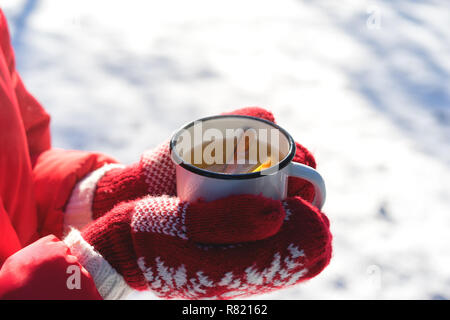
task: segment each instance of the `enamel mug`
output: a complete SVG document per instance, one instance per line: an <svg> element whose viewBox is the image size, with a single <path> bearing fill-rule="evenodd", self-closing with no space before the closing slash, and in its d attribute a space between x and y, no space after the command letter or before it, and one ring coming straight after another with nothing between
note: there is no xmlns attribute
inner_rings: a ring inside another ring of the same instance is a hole
<svg viewBox="0 0 450 320"><path fill-rule="evenodd" d="M200 119L185 125L174 134L170 142L171 156L176 165L176 173L177 195L181 200L190 202L202 199L206 201L210 201L226 197L231 195L246 194L260 195L277 200L283 200L287 197L288 177L298 177L309 182L314 186L315 196L312 204L321 210L325 201L326 190L323 178L315 169L292 161L296 152L296 146L294 140L288 132L279 126L269 121L255 117L238 115L220 115ZM278 163L266 169L256 172L232 174L209 171L190 164L191 158L186 151L188 142L192 147L191 151L196 145L204 143L208 132L221 134L225 137L227 133L244 128L251 128L258 132L266 132L266 140L278 143L279 154L285 156Z"/></svg>

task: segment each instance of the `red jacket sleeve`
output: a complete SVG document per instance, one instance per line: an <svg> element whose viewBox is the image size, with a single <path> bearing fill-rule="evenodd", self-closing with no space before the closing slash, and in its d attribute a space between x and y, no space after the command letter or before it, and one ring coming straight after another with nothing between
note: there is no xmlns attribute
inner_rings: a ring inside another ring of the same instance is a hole
<svg viewBox="0 0 450 320"><path fill-rule="evenodd" d="M37 159L36 164L33 170L36 202L37 202L38 222L41 236L53 234L61 238L63 227L63 219L64 209L76 183L89 173L102 166L107 163L112 163L116 160L101 154L79 151L75 151L55 149L51 149L42 153Z"/></svg>
<svg viewBox="0 0 450 320"><path fill-rule="evenodd" d="M6 19L2 11L0 9L0 47L7 63L11 81L13 87L15 92L15 96L19 107L23 123L27 138L29 153L32 165L40 153L50 148L51 144L49 127L50 117L36 99L27 91L15 67L15 61L13 49L11 45L8 27Z"/></svg>
<svg viewBox="0 0 450 320"><path fill-rule="evenodd" d="M86 270L80 269L81 289L69 289L66 284L72 266L81 267L64 243L55 238L62 236L64 208L76 183L89 173L107 163L116 161L101 154L77 151L68 151L51 149L49 125L50 117L38 102L26 89L15 68L14 55L11 45L6 20L0 8L0 60L2 68L0 74L1 83L0 90L4 98L0 106L3 123L13 122L13 130L0 126L2 137L0 147L1 185L0 193L0 298L21 299L100 299L94 283ZM48 234L53 234L30 244L35 239Z"/></svg>
<svg viewBox="0 0 450 320"><path fill-rule="evenodd" d="M47 236L22 249L7 259L0 270L0 299L18 299L22 300L29 299L49 299L54 300L59 299L64 300L79 299L100 300L102 298L98 292L92 279L88 272L77 262L77 258L71 254L69 249L63 242L58 240L55 236Z"/></svg>

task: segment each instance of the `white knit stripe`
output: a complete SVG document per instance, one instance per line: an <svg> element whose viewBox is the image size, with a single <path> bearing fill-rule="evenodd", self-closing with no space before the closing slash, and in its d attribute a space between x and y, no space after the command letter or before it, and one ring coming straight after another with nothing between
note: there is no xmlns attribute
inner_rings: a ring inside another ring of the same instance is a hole
<svg viewBox="0 0 450 320"><path fill-rule="evenodd" d="M124 166L120 164L107 164L90 173L75 185L65 210L64 219L64 234L68 233L72 227L73 228L80 229L90 222L92 221L92 204L96 188L97 182L109 171L116 168L123 168Z"/></svg>
<svg viewBox="0 0 450 320"><path fill-rule="evenodd" d="M291 243L288 247L289 252L290 250L291 255L294 259L305 256L304 252L303 250L299 250L298 247L297 247Z"/></svg>
<svg viewBox="0 0 450 320"><path fill-rule="evenodd" d="M220 282L219 281L218 285L223 286L228 286L231 282L233 278L233 273L231 272L227 272L222 278Z"/></svg>
<svg viewBox="0 0 450 320"><path fill-rule="evenodd" d="M282 201L282 204L285 211L285 216L284 221L289 221L291 214L292 216L292 211L289 209L287 201Z"/></svg>
<svg viewBox="0 0 450 320"><path fill-rule="evenodd" d="M143 170L146 178L145 182L149 185L148 191L150 195L160 195L162 194L175 195L176 191L175 176L175 166L170 155L170 151L169 142L165 142L153 150L144 153L141 160L143 164Z"/></svg>
<svg viewBox="0 0 450 320"><path fill-rule="evenodd" d="M162 196L160 197L149 197L137 202L134 211L131 225L134 232L151 232L169 235L174 237L178 237L187 241L186 229L184 226L185 212L188 204L181 204L178 198L166 196Z"/></svg>
<svg viewBox="0 0 450 320"><path fill-rule="evenodd" d="M213 297L212 291L220 287L224 287L226 293L221 296L215 298L234 298L256 294L275 288L287 286L295 283L309 272L298 258L304 257L304 252L292 243L287 248L284 259L281 259L281 253L275 253L271 264L266 268L260 271L255 265L249 266L245 269L244 275L236 276L230 271L224 273L220 280L214 281L205 272L198 270L193 277L188 278L186 267L182 265L178 267L166 264L161 257L156 257L155 260L148 263L144 257L138 258L138 264L153 289L158 296L171 299L176 298L198 299L209 298Z"/></svg>
<svg viewBox="0 0 450 320"><path fill-rule="evenodd" d="M102 297L106 300L123 299L130 293L135 290L128 286L121 275L115 271L111 265L88 243L83 239L79 231L73 228L63 242L70 248L71 254L77 257L78 261L89 273L93 279L98 291Z"/></svg>

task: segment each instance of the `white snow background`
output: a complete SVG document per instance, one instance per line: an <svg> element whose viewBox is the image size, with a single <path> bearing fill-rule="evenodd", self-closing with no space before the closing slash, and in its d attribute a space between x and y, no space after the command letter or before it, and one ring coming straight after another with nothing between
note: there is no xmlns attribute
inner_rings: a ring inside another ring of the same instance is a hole
<svg viewBox="0 0 450 320"><path fill-rule="evenodd" d="M138 1L60 0L0 0L9 21L19 70L27 86L51 114L53 146L105 152L126 163L137 161L141 153L167 138L181 125L197 118L251 105L258 105L273 110L279 124L313 152L327 184L328 197L324 209L330 219L334 240L334 256L329 267L318 276L306 283L256 298L271 299L450 299L450 4L447 0L435 1L352 1L234 0L222 1L192 0ZM152 295L142 294L131 298L146 299Z"/></svg>

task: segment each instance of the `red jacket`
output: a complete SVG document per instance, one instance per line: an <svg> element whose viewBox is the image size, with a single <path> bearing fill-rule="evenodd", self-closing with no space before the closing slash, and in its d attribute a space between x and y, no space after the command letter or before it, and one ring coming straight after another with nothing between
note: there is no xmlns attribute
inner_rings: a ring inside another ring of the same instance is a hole
<svg viewBox="0 0 450 320"><path fill-rule="evenodd" d="M16 69L5 16L0 9L0 269L0 298L27 299L101 299L88 272L82 268L81 277L81 289L69 289L66 283L70 275L69 266L73 265L81 267L66 245L58 239L62 234L64 208L76 183L92 171L113 160L101 154L51 149L49 126L50 117L41 106L26 89Z"/></svg>

